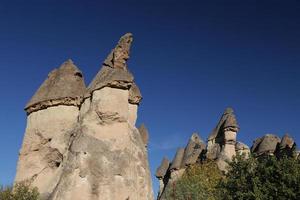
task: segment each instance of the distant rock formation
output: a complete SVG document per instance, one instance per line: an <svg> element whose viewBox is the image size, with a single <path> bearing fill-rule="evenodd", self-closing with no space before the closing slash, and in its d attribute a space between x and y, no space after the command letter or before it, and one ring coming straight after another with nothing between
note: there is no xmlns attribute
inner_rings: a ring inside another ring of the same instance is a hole
<svg viewBox="0 0 300 200"><path fill-rule="evenodd" d="M211 161L216 163L219 169L225 173L227 172L227 167L229 160L230 162L235 155L244 155L246 159L249 157L250 153L257 157L268 155L273 155L278 157L287 156L300 159L300 152L296 150L296 144L293 139L287 133L281 138L271 134L267 134L261 138L256 139L253 143L251 149L245 144L236 140L237 134L240 129L232 108L227 108L221 117L221 118L217 125L210 134L207 141L207 147L198 134L193 133L186 147L178 149L172 162L170 162L165 156L163 159L161 164L157 169L156 174L155 174L159 181L159 192L157 198L159 200L167 200L165 196L165 191L171 187L184 173L187 168L191 165L200 165L204 162Z"/></svg>
<svg viewBox="0 0 300 200"><path fill-rule="evenodd" d="M132 36L129 32L122 37L103 63L102 67L87 89L85 86L82 74L71 60L66 61L60 68L51 72L48 77L29 102L25 108L28 115L27 120L27 126L22 147L20 151L15 183L24 182L37 187L43 199L50 200L153 200L153 194L147 154L148 132L143 124L139 130L135 127L138 107L142 99L140 91L127 67L126 62L129 58L131 45L133 40Z"/></svg>

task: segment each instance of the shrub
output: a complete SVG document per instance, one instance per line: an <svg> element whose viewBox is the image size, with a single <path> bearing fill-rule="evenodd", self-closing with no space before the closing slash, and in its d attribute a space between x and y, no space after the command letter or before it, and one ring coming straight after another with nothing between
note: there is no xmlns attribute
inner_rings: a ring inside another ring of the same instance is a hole
<svg viewBox="0 0 300 200"><path fill-rule="evenodd" d="M252 158L247 159L237 156L229 165L230 167L225 179L222 180L219 186L220 190L223 192L222 199L229 200L270 200L274 199L287 200L293 200L300 199L300 161L293 158L284 157L278 160L273 156L267 156L256 159Z"/></svg>
<svg viewBox="0 0 300 200"><path fill-rule="evenodd" d="M32 188L24 184L16 184L13 189L11 186L5 187L1 186L0 189L0 200L38 200L39 198L39 194L37 188Z"/></svg>
<svg viewBox="0 0 300 200"><path fill-rule="evenodd" d="M199 165L198 164L188 167L183 176L172 185L166 189L164 199L169 200L213 200L217 199L217 192L218 192L216 187L221 179L222 175L221 171L217 168L216 163L210 162Z"/></svg>

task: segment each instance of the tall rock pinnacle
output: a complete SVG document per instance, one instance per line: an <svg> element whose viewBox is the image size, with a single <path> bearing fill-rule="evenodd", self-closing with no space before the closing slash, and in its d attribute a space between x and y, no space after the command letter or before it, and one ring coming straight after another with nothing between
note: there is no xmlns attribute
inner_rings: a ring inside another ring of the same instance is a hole
<svg viewBox="0 0 300 200"><path fill-rule="evenodd" d="M85 86L82 74L70 59L62 64L59 68L52 71L26 106L25 109L28 115L25 135L23 141L22 147L20 151L15 182L25 182L38 188L43 199L48 199L57 184L60 177L63 171L62 162L67 155L72 132L77 122L79 115L79 107L82 102L82 98L85 91Z"/></svg>

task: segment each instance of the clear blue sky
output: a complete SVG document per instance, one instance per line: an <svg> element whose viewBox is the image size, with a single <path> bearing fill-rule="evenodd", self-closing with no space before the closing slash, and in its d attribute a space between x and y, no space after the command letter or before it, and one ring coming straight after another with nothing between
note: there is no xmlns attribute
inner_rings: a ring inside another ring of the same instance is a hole
<svg viewBox="0 0 300 200"><path fill-rule="evenodd" d="M172 158L177 147L185 145L192 132L197 131L205 139L216 124L226 106L233 106L241 129L237 138L250 146L255 138L267 133L274 133L281 136L288 131L300 143L300 25L300 1L263 1L206 1L153 1L76 1L50 0L5 1L0 0L0 67L1 71L0 88L1 92L0 105L0 135L0 184L10 184L14 179L16 164L26 124L26 115L23 110L24 106L51 70L70 58L81 68L88 84L99 69L101 63L122 35L127 32L132 32L135 39L128 68L133 72L142 92L144 99L140 107L138 124L145 122L150 132L149 156L152 174L164 155ZM154 178L154 187L157 192L157 183Z"/></svg>

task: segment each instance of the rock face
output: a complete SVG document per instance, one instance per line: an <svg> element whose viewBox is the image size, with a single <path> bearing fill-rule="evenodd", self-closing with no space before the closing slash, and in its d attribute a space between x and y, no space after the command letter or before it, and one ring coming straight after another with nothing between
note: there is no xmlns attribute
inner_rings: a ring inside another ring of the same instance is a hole
<svg viewBox="0 0 300 200"><path fill-rule="evenodd" d="M49 86L41 86L37 93L26 107L28 114L28 123L19 160L17 174L15 182L28 181L32 185L38 187L43 199L56 200L127 200L153 200L153 194L146 147L148 138L135 127L138 106L142 98L138 87L134 82L133 75L128 71L126 61L128 60L132 38L132 34L125 34L104 62L101 69L87 89L75 89L70 87L70 91L75 91L79 93L69 92L63 92L64 96L59 92L53 92L54 95L43 97L43 91L47 91ZM59 81L63 78L52 78L52 72L44 84L54 86L56 91L67 90L67 80L72 80L70 86L76 87L82 84L75 84L71 78L64 79L65 84L51 84ZM47 103L64 99L76 99L76 104L69 105L61 102L53 104ZM71 70L66 70L72 72L73 76L84 83L81 76ZM35 106L35 105L46 102L43 106Z"/></svg>

